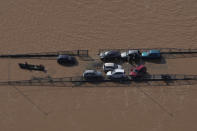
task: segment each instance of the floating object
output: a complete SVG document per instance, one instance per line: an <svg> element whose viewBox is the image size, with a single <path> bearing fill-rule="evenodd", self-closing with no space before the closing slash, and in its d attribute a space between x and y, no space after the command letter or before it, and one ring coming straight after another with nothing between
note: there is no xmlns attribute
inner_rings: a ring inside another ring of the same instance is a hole
<svg viewBox="0 0 197 131"><path fill-rule="evenodd" d="M19 67L22 69L31 70L44 71L45 71L45 67L42 65L37 65L29 64L26 62L24 63L19 63Z"/></svg>

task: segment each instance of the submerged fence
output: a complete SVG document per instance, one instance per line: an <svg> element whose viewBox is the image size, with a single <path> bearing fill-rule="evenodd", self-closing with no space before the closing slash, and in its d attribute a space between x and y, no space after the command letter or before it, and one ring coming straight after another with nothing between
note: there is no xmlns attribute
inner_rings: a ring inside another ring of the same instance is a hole
<svg viewBox="0 0 197 131"><path fill-rule="evenodd" d="M138 50L142 52L144 51L153 50L161 50L159 51L163 54L168 53L176 54L177 53L197 53L197 49L189 49L175 48L130 48L128 49L99 49L99 52L97 53L101 54L99 53L112 50L120 51L121 52L125 52L131 50Z"/></svg>
<svg viewBox="0 0 197 131"><path fill-rule="evenodd" d="M55 78L49 78L51 77L45 78L33 78L29 80L14 81L10 81L0 82L0 85L21 86L40 86L49 87L47 86L54 87L117 87L128 86L126 87L133 86L160 86L179 85L188 85L197 84L197 75L168 74L157 74L155 75L147 75L140 79L136 80L130 79L130 78L120 81L115 80L111 80L106 78L102 80L85 80L80 76L71 77Z"/></svg>
<svg viewBox="0 0 197 131"><path fill-rule="evenodd" d="M99 53L104 52L114 50L121 52L126 52L130 50L139 50L141 52L147 51L155 49L156 50L160 50L162 56L166 58L180 58L193 57L197 57L197 49L189 49L173 48L141 48L137 49L133 48L135 49L99 49L98 54L101 54Z"/></svg>
<svg viewBox="0 0 197 131"><path fill-rule="evenodd" d="M59 55L62 54L67 54L67 55L83 57L83 59L86 59L91 56L89 56L89 51L87 50L69 50L65 51L49 52L32 53L16 54L0 54L0 58L20 58L43 59L53 59ZM129 50L139 50L141 52L151 50L153 49L160 50L161 53L163 57L168 58L176 58L193 57L197 57L197 49L189 49L171 48L141 48L139 49L100 49L98 50L98 54L100 54L102 52L113 50L119 51L121 52L125 52Z"/></svg>
<svg viewBox="0 0 197 131"><path fill-rule="evenodd" d="M34 53L18 54L4 54L0 55L0 58L41 58L39 59L44 58L54 58L61 54L64 54L73 56L88 57L89 53L88 55L88 50L67 50L69 51L64 51L50 52L46 52Z"/></svg>

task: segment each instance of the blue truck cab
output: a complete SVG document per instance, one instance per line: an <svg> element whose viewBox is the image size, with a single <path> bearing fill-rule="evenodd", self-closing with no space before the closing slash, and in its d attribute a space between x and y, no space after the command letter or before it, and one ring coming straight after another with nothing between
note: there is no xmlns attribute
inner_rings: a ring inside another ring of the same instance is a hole
<svg viewBox="0 0 197 131"><path fill-rule="evenodd" d="M148 59L160 59L161 57L161 55L160 50L150 50L148 51L142 52L141 54L141 58Z"/></svg>

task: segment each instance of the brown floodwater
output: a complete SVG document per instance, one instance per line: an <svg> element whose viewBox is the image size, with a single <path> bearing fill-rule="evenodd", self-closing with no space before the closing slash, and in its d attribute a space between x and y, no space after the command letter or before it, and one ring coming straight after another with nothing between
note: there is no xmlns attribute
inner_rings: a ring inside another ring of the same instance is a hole
<svg viewBox="0 0 197 131"><path fill-rule="evenodd" d="M96 58L98 49L109 48L197 48L197 0L191 0L109 0L20 0L14 1L12 0L0 1L0 54L7 54L56 51L82 49L86 49L90 50L90 55ZM183 131L187 130L192 131L197 130L197 106L196 85L178 85L176 86L143 86L139 87L135 86L125 87L78 87L74 88L52 87L8 86L0 86L0 126L2 131L53 131L57 130L61 131L65 130L74 131L86 131L90 130L97 131L118 131L122 130L127 131L172 131L176 130ZM80 75L89 63L84 61L80 61L78 66L72 67L65 67L58 65L56 60L0 59L0 81L29 79L33 77L60 77ZM197 74L197 58L166 59L164 64L146 63L149 73ZM36 64L44 64L49 72L46 73L20 70L17 64L25 61Z"/></svg>

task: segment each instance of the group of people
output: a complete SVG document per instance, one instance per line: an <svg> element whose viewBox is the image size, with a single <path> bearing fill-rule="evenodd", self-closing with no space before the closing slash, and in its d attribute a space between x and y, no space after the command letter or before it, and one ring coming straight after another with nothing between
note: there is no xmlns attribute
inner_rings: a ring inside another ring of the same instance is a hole
<svg viewBox="0 0 197 131"><path fill-rule="evenodd" d="M128 60L127 61L132 64L137 63L139 62L140 58L139 54L133 53L135 54L132 54L128 56Z"/></svg>

